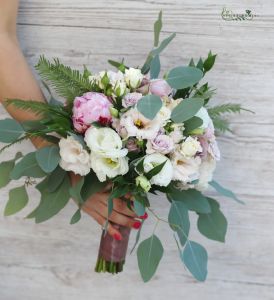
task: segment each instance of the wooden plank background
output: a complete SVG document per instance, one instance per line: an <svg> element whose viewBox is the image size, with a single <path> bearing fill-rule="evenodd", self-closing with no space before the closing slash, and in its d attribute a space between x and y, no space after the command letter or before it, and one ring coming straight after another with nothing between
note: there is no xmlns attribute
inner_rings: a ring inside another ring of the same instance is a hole
<svg viewBox="0 0 274 300"><path fill-rule="evenodd" d="M210 83L218 89L214 103L237 102L252 110L257 111L255 115L246 113L231 118L233 133L219 138L222 155L215 178L226 186L232 188L247 205L242 206L220 197L221 203L229 222L229 229L225 245L204 239L193 229L191 233L192 239L200 240L209 250L209 275L206 283L197 283L184 269L177 255L177 249L165 224L157 229L158 234L165 242L165 254L156 276L147 284L143 284L138 273L135 255L128 256L125 272L118 276L100 275L93 273L101 229L90 217L84 216L80 223L70 227L69 221L76 208L72 202L59 215L45 224L36 225L23 218L38 202L38 194L31 190L32 204L16 217L0 218L0 300L31 300L142 299L188 299L233 300L274 299L274 238L273 234L274 194L273 180L274 160L274 106L273 102L274 78L274 0L228 0L219 2L210 0L100 0L58 0L21 0L18 23L18 33L25 56L33 67L41 53L49 57L60 57L63 62L77 68L85 64L96 72L108 67L106 62L108 58L118 59L125 58L129 65L141 65L152 44L152 26L159 10L164 10L164 37L176 30L177 38L162 55L162 65L164 70L176 65L187 63L190 57L205 56L210 49L219 55L216 66L208 77ZM241 13L248 9L259 16L252 21L230 22L222 20L220 15L224 5L235 12ZM165 199L153 199L159 215L165 216L168 208ZM2 155L0 160L12 156L16 150L29 151L31 147L30 143L25 143ZM143 238L152 232L155 221L151 215L143 231ZM0 209L2 214L8 194L8 188L0 191ZM0 118L6 117L5 111L1 109ZM134 242L135 233L132 233L130 244Z"/></svg>

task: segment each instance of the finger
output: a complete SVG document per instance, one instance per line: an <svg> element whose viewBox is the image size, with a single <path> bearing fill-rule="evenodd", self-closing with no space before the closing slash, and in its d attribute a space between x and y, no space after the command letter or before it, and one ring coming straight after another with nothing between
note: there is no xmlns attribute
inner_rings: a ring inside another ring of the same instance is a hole
<svg viewBox="0 0 274 300"><path fill-rule="evenodd" d="M95 211L87 208L83 208L84 211L88 214L94 219L96 220L99 225L104 226L106 221L106 219L98 213ZM111 236L117 240L122 240L122 236L120 232L116 229L109 223L108 223L107 227L107 231Z"/></svg>
<svg viewBox="0 0 274 300"><path fill-rule="evenodd" d="M128 227L132 228L139 229L141 225L140 221L137 221L133 218L117 212L114 210L113 210L109 217L109 220L117 224ZM108 214L108 208L104 203L100 202L99 201L94 209L100 214L106 218L107 218Z"/></svg>

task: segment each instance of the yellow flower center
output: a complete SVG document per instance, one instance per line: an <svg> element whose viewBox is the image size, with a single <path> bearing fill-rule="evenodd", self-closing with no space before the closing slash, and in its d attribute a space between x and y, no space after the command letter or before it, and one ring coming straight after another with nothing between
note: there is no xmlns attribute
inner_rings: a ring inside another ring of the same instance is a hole
<svg viewBox="0 0 274 300"><path fill-rule="evenodd" d="M110 158L106 158L105 160L108 165L114 166L118 163L115 161Z"/></svg>
<svg viewBox="0 0 274 300"><path fill-rule="evenodd" d="M143 128L144 126L143 122L139 119L137 119L137 121L136 119L134 123L135 125L135 126L139 128Z"/></svg>

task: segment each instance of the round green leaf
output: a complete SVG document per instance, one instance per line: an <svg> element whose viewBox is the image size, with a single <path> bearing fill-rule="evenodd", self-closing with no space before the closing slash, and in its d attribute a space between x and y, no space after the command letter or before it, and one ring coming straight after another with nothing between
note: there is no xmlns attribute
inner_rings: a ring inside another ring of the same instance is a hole
<svg viewBox="0 0 274 300"><path fill-rule="evenodd" d="M4 211L4 215L7 216L13 215L21 210L27 205L28 201L28 196L24 184L23 186L12 189L9 193L9 199L7 203Z"/></svg>
<svg viewBox="0 0 274 300"><path fill-rule="evenodd" d="M15 163L15 161L21 157L22 157L22 153L20 152L18 152L15 157L14 159L4 162L0 163L0 175L1 173L0 180L0 188L4 187L9 183L11 179L10 178L10 174L14 167Z"/></svg>
<svg viewBox="0 0 274 300"><path fill-rule="evenodd" d="M154 119L157 114L161 108L162 106L162 101L160 97L155 95L147 95L143 97L138 101L137 106L138 111L143 114L146 118L151 120Z"/></svg>
<svg viewBox="0 0 274 300"><path fill-rule="evenodd" d="M189 240L185 247L183 253L181 253L181 258L187 268L194 277L199 281L205 281L205 280L207 276L207 266L208 256L206 251L204 247L197 243Z"/></svg>
<svg viewBox="0 0 274 300"><path fill-rule="evenodd" d="M168 221L171 228L175 231L176 231L180 240L181 245L184 246L185 243L188 237L189 232L190 228L190 224L188 210L185 204L179 201L173 201L171 205L168 217ZM173 225L178 225L176 226Z"/></svg>
<svg viewBox="0 0 274 300"><path fill-rule="evenodd" d="M133 207L134 211L137 215L138 216L143 216L145 213L145 208L144 204L139 201L135 199L133 202L134 206Z"/></svg>
<svg viewBox="0 0 274 300"><path fill-rule="evenodd" d="M16 120L12 119L6 119L4 120L0 120L0 142L7 143L11 143L18 139L21 135L25 132L23 128Z"/></svg>
<svg viewBox="0 0 274 300"><path fill-rule="evenodd" d="M36 161L35 152L30 152L32 153L29 153L20 160L15 166L10 175L10 179L16 180L22 177L23 176L27 176L35 178L40 178L46 176L46 175L40 167Z"/></svg>
<svg viewBox="0 0 274 300"><path fill-rule="evenodd" d="M62 169L62 168L58 166L51 174L49 174L48 180L48 184L47 184L49 193L50 192L53 192L60 186L63 181L66 174L66 171Z"/></svg>
<svg viewBox="0 0 274 300"><path fill-rule="evenodd" d="M155 273L159 264L160 261L163 255L164 250L162 245L161 242L157 236L153 234L151 237L141 242L138 247L137 252L138 264L141 275L144 282L146 282L150 280Z"/></svg>
<svg viewBox="0 0 274 300"><path fill-rule="evenodd" d="M204 103L204 100L200 98L189 98L182 100L173 110L171 115L171 119L176 123L182 123L190 119L195 116L196 113L200 110Z"/></svg>
<svg viewBox="0 0 274 300"><path fill-rule="evenodd" d="M195 84L201 80L203 76L203 72L197 68L193 67L187 67L181 66L173 69L169 72L167 79L167 81L172 88L178 89L182 89L193 86Z"/></svg>
<svg viewBox="0 0 274 300"><path fill-rule="evenodd" d="M60 160L59 147L55 146L49 146L40 149L36 151L36 159L39 165L44 172L49 173L53 171L58 165Z"/></svg>
<svg viewBox="0 0 274 300"><path fill-rule="evenodd" d="M219 204L213 199L212 198L208 198L209 203L211 207L211 212L207 214L199 214L198 223L197 221L197 226L200 232L201 233L208 238L214 240L222 242L225 242L225 237L227 230L227 221L225 217L219 208Z"/></svg>

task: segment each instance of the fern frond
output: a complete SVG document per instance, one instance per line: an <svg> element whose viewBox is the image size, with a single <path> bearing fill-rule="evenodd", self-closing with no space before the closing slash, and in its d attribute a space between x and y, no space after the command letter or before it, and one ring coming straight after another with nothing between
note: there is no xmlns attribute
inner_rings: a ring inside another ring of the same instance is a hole
<svg viewBox="0 0 274 300"><path fill-rule="evenodd" d="M228 131L228 132L232 132L229 127L229 123L228 120L224 119L220 117L216 117L212 118L213 123L216 130L221 133L224 133Z"/></svg>
<svg viewBox="0 0 274 300"><path fill-rule="evenodd" d="M230 113L239 113L243 110L248 111L247 109L241 108L243 107L239 104L229 103L225 103L227 104L223 104L208 108L208 111L209 115L213 118L217 116L219 116L223 114Z"/></svg>
<svg viewBox="0 0 274 300"><path fill-rule="evenodd" d="M43 115L47 114L61 116L68 118L69 118L70 114L68 113L64 107L50 104L48 103L41 102L29 100L29 101L17 99L7 99L4 103L4 105L9 106L7 105L12 105L19 109L27 111L31 111L37 115Z"/></svg>
<svg viewBox="0 0 274 300"><path fill-rule="evenodd" d="M69 67L62 64L60 62L58 59L54 59L52 63L43 56L41 56L37 65L36 64L36 68L43 80L50 82L57 93L71 103L75 97L83 94L84 93L92 90L92 85L87 77L82 75L78 70L74 70Z"/></svg>

